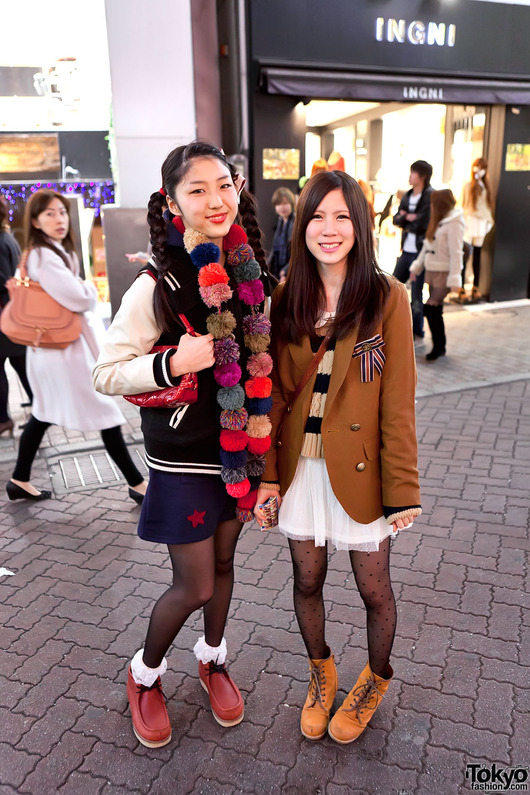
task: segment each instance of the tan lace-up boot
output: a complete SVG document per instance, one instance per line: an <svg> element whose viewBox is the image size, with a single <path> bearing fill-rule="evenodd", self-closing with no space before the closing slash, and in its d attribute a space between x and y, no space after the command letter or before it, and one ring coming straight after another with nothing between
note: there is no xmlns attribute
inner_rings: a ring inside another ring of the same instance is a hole
<svg viewBox="0 0 530 795"><path fill-rule="evenodd" d="M301 714L301 733L310 740L317 740L323 737L328 727L329 715L338 687L337 671L334 660L334 656L330 653L329 657L322 659L309 659L310 667L310 680L307 697Z"/></svg>
<svg viewBox="0 0 530 795"><path fill-rule="evenodd" d="M357 739L364 730L374 714L387 690L393 675L392 667L387 667L388 678L382 678L372 672L368 663L358 679L355 685L333 717L329 725L328 734L337 742L343 744L350 743Z"/></svg>

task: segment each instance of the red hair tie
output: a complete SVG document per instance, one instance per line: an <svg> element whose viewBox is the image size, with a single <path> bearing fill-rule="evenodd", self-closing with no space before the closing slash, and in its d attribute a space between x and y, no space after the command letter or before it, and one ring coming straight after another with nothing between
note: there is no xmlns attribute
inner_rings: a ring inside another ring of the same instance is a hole
<svg viewBox="0 0 530 795"><path fill-rule="evenodd" d="M162 186L159 190L159 192L164 198L167 195L165 190Z"/></svg>

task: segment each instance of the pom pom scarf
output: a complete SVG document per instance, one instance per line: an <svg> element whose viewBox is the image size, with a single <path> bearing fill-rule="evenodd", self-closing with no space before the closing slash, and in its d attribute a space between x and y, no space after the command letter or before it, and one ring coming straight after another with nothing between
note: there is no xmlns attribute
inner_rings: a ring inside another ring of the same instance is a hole
<svg viewBox="0 0 530 795"><path fill-rule="evenodd" d="M271 403L271 382L268 376L272 368L272 361L267 351L270 340L270 322L259 309L264 297L263 286L259 278L261 271L243 229L234 223L223 242L227 265L234 279L239 300L250 308L250 313L244 317L242 325L245 345L250 353L247 364L248 378L244 377L237 363L240 357L239 346L232 336L237 323L232 313L221 306L232 297L229 272L220 264L220 252L218 247L196 230L189 229L184 232L184 245L198 271L199 292L205 305L216 310L207 319L207 328L214 338L214 378L219 386L217 401L221 408L220 452L222 467L221 475L228 493L238 500L236 511L238 519L244 522L252 519L257 487L252 485L248 478L259 479L265 468L263 454L270 448L270 423L267 416Z"/></svg>

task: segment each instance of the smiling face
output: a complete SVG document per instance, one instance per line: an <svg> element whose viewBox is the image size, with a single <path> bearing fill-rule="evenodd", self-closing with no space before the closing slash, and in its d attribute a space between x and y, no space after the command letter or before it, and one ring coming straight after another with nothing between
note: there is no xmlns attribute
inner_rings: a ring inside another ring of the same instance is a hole
<svg viewBox="0 0 530 795"><path fill-rule="evenodd" d="M68 212L61 200L57 198L53 198L47 206L32 222L34 227L41 230L45 235L55 242L60 243L65 239L69 229L69 217Z"/></svg>
<svg viewBox="0 0 530 795"><path fill-rule="evenodd" d="M186 228L191 228L204 234L214 242L218 242L227 234L237 215L238 209L237 192L228 168L217 157L196 157L191 162L187 172L176 187L176 201L168 194L167 201L171 213L181 217Z"/></svg>
<svg viewBox="0 0 530 795"><path fill-rule="evenodd" d="M319 270L327 269L345 270L348 256L355 243L355 234L349 211L342 190L336 189L326 194L315 211L306 228L305 239L307 247L316 259Z"/></svg>

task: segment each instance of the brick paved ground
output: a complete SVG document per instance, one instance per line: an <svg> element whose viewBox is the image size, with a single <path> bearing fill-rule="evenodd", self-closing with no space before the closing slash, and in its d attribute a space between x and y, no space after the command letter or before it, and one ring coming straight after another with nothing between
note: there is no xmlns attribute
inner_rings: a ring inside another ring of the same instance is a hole
<svg viewBox="0 0 530 795"><path fill-rule="evenodd" d="M0 523L0 564L16 574L0 577L1 630L0 699L0 793L79 795L131 793L324 793L328 795L454 793L470 791L464 777L466 764L529 765L530 707L528 556L530 449L530 357L526 343L511 349L515 330L521 342L530 338L529 307L480 313L448 312L449 357L430 366L419 360L418 424L424 515L394 542L392 572L399 609L398 633L393 656L395 679L369 729L354 746L340 747L328 739L314 744L301 738L297 727L306 684L306 664L292 611L289 557L282 537L246 529L237 551L237 581L228 632L232 672L245 696L246 718L237 728L223 729L211 719L190 650L201 628L198 616L188 622L169 657L170 669L164 679L174 733L170 746L147 751L133 737L123 686L126 663L144 636L151 605L169 579L163 548L144 545L134 534L138 511L122 486L63 495L43 505L3 502ZM341 697L352 684L366 659L362 609L344 553L332 556L326 593L330 644L338 658ZM53 428L35 468L35 482L47 482L47 455L95 441ZM0 440L0 467L5 481L11 468L14 448L9 440ZM134 409L127 407L131 439L139 432Z"/></svg>

